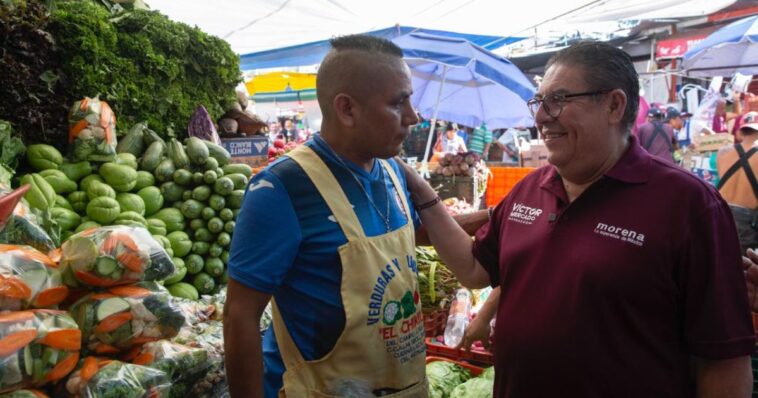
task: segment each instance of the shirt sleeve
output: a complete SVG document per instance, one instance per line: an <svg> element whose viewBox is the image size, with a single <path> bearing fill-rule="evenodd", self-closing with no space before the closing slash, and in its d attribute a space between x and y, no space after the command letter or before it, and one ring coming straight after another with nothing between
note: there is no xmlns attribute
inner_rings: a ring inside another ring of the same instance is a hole
<svg viewBox="0 0 758 398"><path fill-rule="evenodd" d="M683 307L684 317L683 330L686 342L692 355L711 360L727 359L750 354L754 352L755 338L747 298L745 278L741 266L741 258L738 239L733 219L727 204L722 199L704 208L688 228L690 232L683 244L684 255L677 277L684 303Z"/></svg>
<svg viewBox="0 0 758 398"><path fill-rule="evenodd" d="M472 252L477 261L482 265L489 274L492 287L498 287L500 283L499 255L501 238L500 234L501 230L501 221L504 214L504 205L505 201L501 201L501 203L496 207L490 220L476 232Z"/></svg>
<svg viewBox="0 0 758 398"><path fill-rule="evenodd" d="M233 236L228 267L229 277L250 288L266 293L273 294L281 284L293 264L302 238L300 226L288 193L278 178L268 171L263 171L252 178L246 192Z"/></svg>

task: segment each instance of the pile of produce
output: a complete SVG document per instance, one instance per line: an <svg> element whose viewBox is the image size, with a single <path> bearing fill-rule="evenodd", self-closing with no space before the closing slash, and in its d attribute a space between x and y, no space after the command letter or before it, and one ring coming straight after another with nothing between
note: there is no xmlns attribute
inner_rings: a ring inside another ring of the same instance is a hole
<svg viewBox="0 0 758 398"><path fill-rule="evenodd" d="M75 100L98 93L108 102L119 117L121 131L143 120L163 136L172 130L182 139L187 137L186 123L199 104L204 104L214 121L236 102L235 88L240 81L239 58L225 41L182 23L174 22L158 12L135 9L112 14L107 4L118 3L123 6L135 1L78 0L58 1L26 0L0 1L0 88L0 114L18 128L23 129L25 143L48 143L63 151L67 140L66 108Z"/></svg>
<svg viewBox="0 0 758 398"><path fill-rule="evenodd" d="M444 264L439 257L435 249L430 246L428 247L416 246L416 257L418 269L419 290L421 298L422 309L428 312L448 308L455 295L456 290L461 286L452 272Z"/></svg>
<svg viewBox="0 0 758 398"><path fill-rule="evenodd" d="M453 197L441 201L449 214L455 216L455 215L468 214L477 210L464 199L460 199Z"/></svg>
<svg viewBox="0 0 758 398"><path fill-rule="evenodd" d="M429 362L426 366L426 372L429 383L429 398L492 398L493 394L494 380L494 367L485 368L480 375L476 377L472 377L471 371L453 362L441 360Z"/></svg>
<svg viewBox="0 0 758 398"><path fill-rule="evenodd" d="M282 156L296 148L298 145L298 143L291 141L287 143L280 139L278 139L273 142L273 145L269 147L268 152L268 164L273 163L277 159Z"/></svg>
<svg viewBox="0 0 758 398"><path fill-rule="evenodd" d="M468 152L459 154L446 153L443 157L440 158L438 166L434 171L435 174L442 175L447 177L456 176L466 176L471 177L475 175L477 165L481 160L479 155L474 152Z"/></svg>
<svg viewBox="0 0 758 398"><path fill-rule="evenodd" d="M20 183L32 186L24 196L32 208L48 212L57 225L49 235L56 236L59 229L63 251L73 248L76 255L73 262L64 268L73 270L72 275L64 274L64 278L71 287L86 277L90 286L109 286L122 283L122 278L132 281L166 279L166 286L173 295L194 299L216 292L225 281L231 239L248 180L252 172L249 166L242 164L230 164L230 155L223 147L195 137L186 140L186 146L173 137L166 142L141 123L134 126L118 143L111 161L99 162L107 142L101 141L95 145L98 154L92 152L87 160L75 161L65 159L56 148L43 144L31 145L27 151L28 164L37 172L21 176ZM130 233L129 237L79 236L75 241L64 242L76 234L107 225L147 228L141 233ZM157 250L148 243L150 235L164 248L169 258L163 259L151 255ZM166 263L175 264L175 273L165 276ZM91 147L86 143L71 148ZM82 132L93 127L78 129ZM110 241L119 242L114 246Z"/></svg>
<svg viewBox="0 0 758 398"><path fill-rule="evenodd" d="M68 294L68 288L63 284L61 274L56 263L46 255L29 246L21 246L0 244L0 311L16 311L34 308L49 308L62 302Z"/></svg>

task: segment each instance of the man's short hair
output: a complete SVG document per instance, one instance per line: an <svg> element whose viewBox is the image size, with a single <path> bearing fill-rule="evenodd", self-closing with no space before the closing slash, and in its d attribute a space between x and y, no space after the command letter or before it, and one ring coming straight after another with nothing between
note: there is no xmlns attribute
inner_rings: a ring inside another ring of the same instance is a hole
<svg viewBox="0 0 758 398"><path fill-rule="evenodd" d="M371 53L379 53L399 57L403 56L402 51L397 45L390 41L379 37L361 34L350 35L335 37L330 40L331 48L337 51L352 50L363 51Z"/></svg>
<svg viewBox="0 0 758 398"><path fill-rule="evenodd" d="M349 91L360 96L370 95L382 82L372 78L372 73L384 63L403 59L402 49L390 41L382 38L360 34L336 37L330 40L332 48L323 60L319 68L316 79L317 97L321 109L325 119L331 115L331 102L338 93Z"/></svg>
<svg viewBox="0 0 758 398"><path fill-rule="evenodd" d="M547 63L546 70L556 64L579 66L584 69L585 81L590 86L589 90L603 90L620 89L626 94L627 100L626 106L621 123L627 130L631 130L636 120L639 104L639 78L629 55L622 50L610 44L596 41L581 41L555 54Z"/></svg>

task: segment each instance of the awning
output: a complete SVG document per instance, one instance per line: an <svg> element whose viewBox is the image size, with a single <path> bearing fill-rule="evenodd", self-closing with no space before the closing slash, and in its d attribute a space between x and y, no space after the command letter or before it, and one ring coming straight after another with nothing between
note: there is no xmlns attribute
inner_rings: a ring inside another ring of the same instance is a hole
<svg viewBox="0 0 758 398"><path fill-rule="evenodd" d="M669 59L682 58L687 51L691 49L711 33L718 29L718 26L711 26L695 30L672 35L663 40L657 41L655 55L656 59Z"/></svg>
<svg viewBox="0 0 758 398"><path fill-rule="evenodd" d="M277 49L240 55L240 69L247 70L304 66L319 64L330 48L329 40L323 40ZM389 40L412 32L432 34L439 36L462 38L467 40L486 49L490 50L522 40L522 37L505 37L469 34L436 30L423 29L407 26L396 26L389 28L368 32L365 34L385 38Z"/></svg>
<svg viewBox="0 0 758 398"><path fill-rule="evenodd" d="M315 89L316 85L316 75L312 74L289 72L273 72L255 76L245 84L249 95L254 95L260 93L267 93Z"/></svg>

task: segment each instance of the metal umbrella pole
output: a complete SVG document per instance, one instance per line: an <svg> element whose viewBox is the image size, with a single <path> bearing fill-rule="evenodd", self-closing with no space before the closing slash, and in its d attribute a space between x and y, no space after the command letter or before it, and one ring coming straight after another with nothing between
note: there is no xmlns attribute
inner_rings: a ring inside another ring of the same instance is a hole
<svg viewBox="0 0 758 398"><path fill-rule="evenodd" d="M431 147L431 143L434 131L436 127L437 116L443 88L445 84L448 67L447 65L443 65L442 77L440 87L438 91L435 108L431 122L429 134L428 136L421 168L420 168L419 172L423 177L428 179L430 175L428 167L428 160L429 154Z"/></svg>

